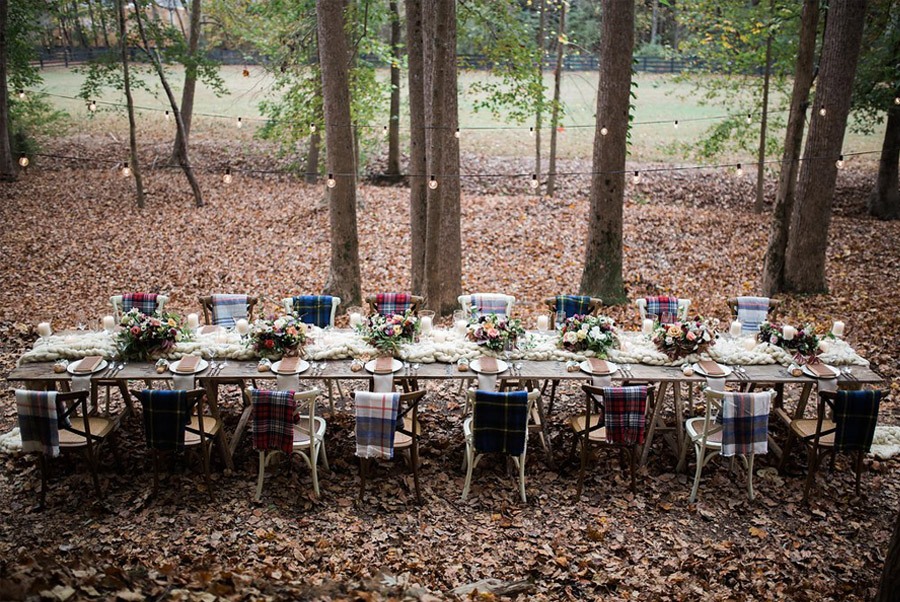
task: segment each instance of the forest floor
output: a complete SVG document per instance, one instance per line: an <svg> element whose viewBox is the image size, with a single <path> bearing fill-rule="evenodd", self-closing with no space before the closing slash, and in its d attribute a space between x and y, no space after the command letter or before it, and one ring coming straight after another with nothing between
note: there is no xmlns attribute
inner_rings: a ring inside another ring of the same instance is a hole
<svg viewBox="0 0 900 602"><path fill-rule="evenodd" d="M567 457L572 442L566 420L584 401L575 388L564 388L549 423L558 454L551 469L537 439L532 440L526 473L527 504L519 503L514 482L496 460L479 465L468 502L461 502L462 421L455 386L429 386L423 413L422 463L423 507L415 504L410 473L401 460L380 465L364 502L357 505L358 471L353 455L353 416L344 402L328 421L327 448L332 470L320 472L322 499L313 498L307 469L268 479L260 504L253 501L257 460L247 436L238 445L233 473L214 460L215 502L210 502L192 465L178 464L155 500L139 420L124 420L120 440L121 469L103 455L104 502L95 502L83 463L68 457L56 462L46 511L36 511L38 474L32 458L0 456L0 599L444 599L452 588L482 579L528 580L534 585L522 599L699 600L866 600L874 596L900 499L900 462L867 460L861 497L855 497L848 461L839 457L834 474L820 474L812 507L801 505L805 459L796 453L789 475L773 475L770 456L757 459L756 501L747 501L742 473L732 478L724 461L707 466L697 503L688 503L691 478L674 472L675 458L662 441L655 445L633 496L614 457L601 454L593 465L580 503L574 501L578 465ZM259 166L253 145L229 148L198 142L194 151L207 206L195 209L180 172L154 169L145 174L149 206L137 210L131 184L112 170L50 160L15 184L0 186L0 246L6 259L0 274L0 373L7 374L34 339L34 324L52 318L55 330L72 327L79 311L97 319L107 311L109 295L130 290L158 290L170 294L174 311L197 311L196 296L216 291L259 293L270 311L284 295L321 290L327 275L329 238L324 189L287 176L237 177L229 187L221 183L221 165ZM756 293L771 215L752 213L753 181L721 170L648 173L639 185L627 184L624 275L630 297L659 292L689 297L696 312L725 319L727 297ZM527 182L490 177L463 182L463 291L502 291L517 296L516 312L530 327L545 296L577 290L586 228L588 181L580 176L566 179L553 200L527 194ZM837 319L847 322L848 339L888 380L893 396L882 405L881 424L900 425L900 313L893 310L900 259L900 223L879 222L865 216L865 201L874 173L862 167L840 171L827 258L830 294L786 298L783 316L791 324L811 321L823 332ZM408 189L364 184L358 190L363 292L408 289ZM114 160L122 145L80 134L59 141L47 152ZM472 173L529 172L528 159L467 157ZM16 425L13 397L5 393L0 402L0 433ZM638 328L634 306L616 306L607 312L627 328ZM226 392L226 428L234 430L239 404L236 389ZM589 162L570 161L560 170L589 171ZM147 151L146 162L165 154L163 144Z"/></svg>

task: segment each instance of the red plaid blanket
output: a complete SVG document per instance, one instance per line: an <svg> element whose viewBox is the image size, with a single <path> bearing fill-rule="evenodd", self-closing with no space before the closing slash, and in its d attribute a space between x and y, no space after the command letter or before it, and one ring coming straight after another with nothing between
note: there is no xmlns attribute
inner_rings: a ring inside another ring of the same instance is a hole
<svg viewBox="0 0 900 602"><path fill-rule="evenodd" d="M376 295L375 306L376 312L382 315L404 314L411 306L411 295L404 293L380 293Z"/></svg>
<svg viewBox="0 0 900 602"><path fill-rule="evenodd" d="M149 315L153 314L157 309L157 299L158 295L154 293L127 293L122 295L122 310L125 314L133 308L137 308L142 313Z"/></svg>
<svg viewBox="0 0 900 602"><path fill-rule="evenodd" d="M294 391L277 391L250 389L253 408L253 447L258 450L268 451L275 450L291 453L293 446L293 437L294 427L293 418L296 407L294 396Z"/></svg>
<svg viewBox="0 0 900 602"><path fill-rule="evenodd" d="M654 297L646 297L647 306L646 311L647 314L655 314L658 318L660 323L665 324L671 323L679 319L678 312L678 300L676 297L664 296L656 296Z"/></svg>
<svg viewBox="0 0 900 602"><path fill-rule="evenodd" d="M630 386L626 387L603 387L602 392L607 442L624 445L643 444L645 435L645 416L648 390L646 386Z"/></svg>

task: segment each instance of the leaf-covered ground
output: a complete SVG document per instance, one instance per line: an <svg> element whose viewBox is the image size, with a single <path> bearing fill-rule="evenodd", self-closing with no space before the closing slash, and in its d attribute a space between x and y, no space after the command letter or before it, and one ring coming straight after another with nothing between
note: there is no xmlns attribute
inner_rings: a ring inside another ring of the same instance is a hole
<svg viewBox="0 0 900 602"><path fill-rule="evenodd" d="M572 443L566 419L583 401L574 389L564 389L550 422L558 456L551 469L537 439L531 441L527 473L528 504L519 504L513 479L498 460L481 463L468 502L461 502L463 444L457 387L434 386L425 401L422 459L423 507L415 505L411 477L402 460L380 465L364 504L355 504L359 477L353 454L352 415L344 403L329 421L327 447L332 470L320 472L322 499L312 499L308 470L282 471L267 481L262 503L254 503L256 457L246 436L238 447L233 474L214 461L215 502L209 501L191 461L179 462L155 500L139 420L124 421L120 438L120 468L105 453L102 479L106 500L96 504L82 463L71 457L57 461L46 512L35 511L39 478L31 458L0 456L0 598L101 599L321 599L444 598L452 588L486 578L532 581L531 599L866 600L874 595L900 496L898 460L867 462L862 498L855 498L847 461L839 458L834 475L820 477L812 511L800 505L804 459L796 455L789 475L757 474L757 501L747 502L742 475L731 477L723 461L706 469L698 503L688 504L690 478L674 472L673 453L658 439L632 496L615 457L599 454L579 504L574 502L577 467L567 456ZM247 291L264 296L267 309L289 294L320 290L327 275L329 238L323 188L285 177L239 177L227 188L216 173L225 162L250 166L260 160L252 148L226 150L198 142L196 159L208 206L195 210L181 174L167 169L147 172L148 209L136 210L131 185L111 170L53 163L0 190L1 248L5 259L0 275L0 369L5 375L34 336L33 324L51 317L56 330L73 326L79 311L98 318L107 312L108 296L133 289L167 292L176 311L196 311L198 294ZM718 171L647 174L639 186L629 185L625 214L625 276L630 296L663 291L691 298L699 313L726 318L725 298L756 292L770 216L752 214L752 183ZM544 296L576 290L580 276L587 204L585 178L565 180L555 200L524 194L525 182L493 178L463 183L463 291L504 291L517 296L516 312L531 324ZM831 294L786 299L785 318L792 323L811 320L824 330L837 318L846 321L850 339L900 394L900 319L893 307L900 256L900 225L865 218L864 203L873 174L862 169L841 171L828 258ZM359 187L363 291L406 290L409 286L406 188ZM114 158L120 146L73 136L56 150ZM528 160L483 158L475 164L485 173L528 172ZM15 426L15 406L7 394L0 400L0 432ZM624 305L608 311L629 328L637 328L636 309ZM899 405L891 399L882 406L882 423L900 424ZM237 424L237 391L226 393L226 427ZM590 169L573 161L562 170ZM161 144L147 160L165 156Z"/></svg>

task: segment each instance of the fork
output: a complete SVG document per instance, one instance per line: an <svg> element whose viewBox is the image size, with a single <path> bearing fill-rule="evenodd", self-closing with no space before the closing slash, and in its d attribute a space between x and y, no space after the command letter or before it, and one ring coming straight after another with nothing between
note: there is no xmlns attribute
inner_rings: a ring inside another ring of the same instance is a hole
<svg viewBox="0 0 900 602"><path fill-rule="evenodd" d="M840 372L844 375L847 380L856 381L858 380L856 376L852 374L852 369L848 366L844 366L840 368Z"/></svg>

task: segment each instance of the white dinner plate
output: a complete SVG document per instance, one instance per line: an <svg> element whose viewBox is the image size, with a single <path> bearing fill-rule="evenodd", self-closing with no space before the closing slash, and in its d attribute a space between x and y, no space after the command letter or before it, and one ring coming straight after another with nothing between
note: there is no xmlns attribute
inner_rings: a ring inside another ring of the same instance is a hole
<svg viewBox="0 0 900 602"><path fill-rule="evenodd" d="M399 359L393 358L392 361L392 374L398 371L402 368L403 364ZM375 370L376 360L371 360L364 365L367 371L374 374Z"/></svg>
<svg viewBox="0 0 900 602"><path fill-rule="evenodd" d="M193 372L183 372L179 370L179 366L181 361L180 359L176 361L169 364L169 370L174 373L181 374L195 374L200 372L206 369L209 365L207 360L201 358L197 364Z"/></svg>
<svg viewBox="0 0 900 602"><path fill-rule="evenodd" d="M109 365L107 360L103 359L105 360L101 360L91 373L76 373L75 370L78 366L82 360L71 362L67 365L67 370L71 375L80 376L86 376L95 373L104 369Z"/></svg>
<svg viewBox="0 0 900 602"><path fill-rule="evenodd" d="M270 369L273 373L280 374L299 374L309 369L310 365L307 361L301 359L298 365L296 370L291 372L281 372L280 367L282 361L277 361L272 364Z"/></svg>
<svg viewBox="0 0 900 602"><path fill-rule="evenodd" d="M713 376L710 378L725 378L733 373L733 369L726 365L719 364L725 374L721 376ZM711 377L704 372L698 363L692 364L692 368L694 372L702 376Z"/></svg>
<svg viewBox="0 0 900 602"><path fill-rule="evenodd" d="M610 372L606 374L596 374L592 372L589 362L587 360L580 362L579 367L582 371L595 376L605 376L613 374L618 370L617 364L607 361L607 363L610 369Z"/></svg>
<svg viewBox="0 0 900 602"><path fill-rule="evenodd" d="M801 369L805 375L815 378L824 378L818 376L810 370L805 363L801 368ZM829 365L821 364L828 368L834 373L834 378L839 377L840 373L839 369Z"/></svg>
<svg viewBox="0 0 900 602"><path fill-rule="evenodd" d="M497 359L497 370L488 372L481 370L480 365L480 359L476 359L469 364L470 369L477 373L490 374L499 374L506 371L508 369L508 365L504 360Z"/></svg>

